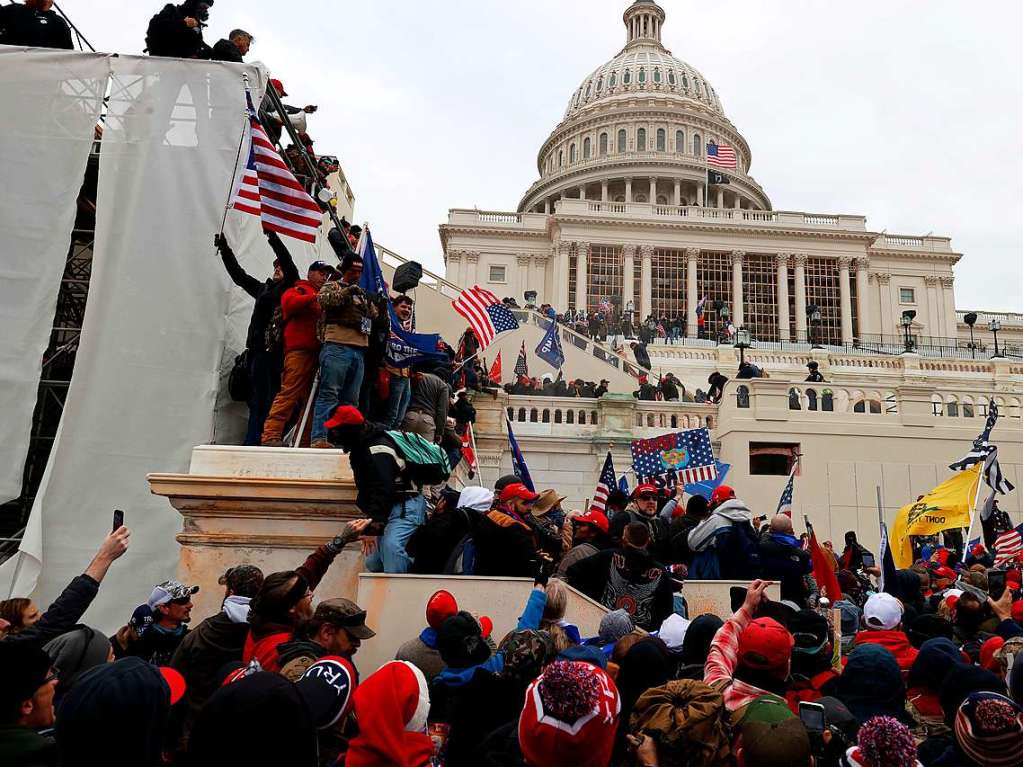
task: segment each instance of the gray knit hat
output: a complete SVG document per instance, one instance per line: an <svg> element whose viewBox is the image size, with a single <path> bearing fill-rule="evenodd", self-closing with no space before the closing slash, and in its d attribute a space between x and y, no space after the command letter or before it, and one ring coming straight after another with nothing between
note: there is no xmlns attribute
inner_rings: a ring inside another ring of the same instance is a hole
<svg viewBox="0 0 1023 767"><path fill-rule="evenodd" d="M607 643L612 643L631 633L635 627L632 618L625 609L619 609L608 613L602 618L599 627L599 636L601 640Z"/></svg>

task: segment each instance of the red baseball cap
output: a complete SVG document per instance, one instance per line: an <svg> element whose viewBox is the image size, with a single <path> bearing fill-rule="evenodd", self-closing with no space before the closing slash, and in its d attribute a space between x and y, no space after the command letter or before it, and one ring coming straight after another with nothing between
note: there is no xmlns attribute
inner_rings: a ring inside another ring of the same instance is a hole
<svg viewBox="0 0 1023 767"><path fill-rule="evenodd" d="M187 690L187 685L185 680L181 673L175 669L168 667L159 667L159 671L168 685L170 694L170 701L171 705L175 705L185 694Z"/></svg>
<svg viewBox="0 0 1023 767"><path fill-rule="evenodd" d="M275 87L279 94L279 95L283 97L288 95L280 79L271 79L270 82Z"/></svg>
<svg viewBox="0 0 1023 767"><path fill-rule="evenodd" d="M365 418L357 408L350 406L338 406L334 411L333 415L324 424L325 428L330 429L351 425L361 425L365 422Z"/></svg>
<svg viewBox="0 0 1023 767"><path fill-rule="evenodd" d="M1011 616L1014 621L1019 622L1023 622L1023 600L1019 600L1012 604Z"/></svg>
<svg viewBox="0 0 1023 767"><path fill-rule="evenodd" d="M770 618L760 618L751 622L740 635L737 656L739 663L751 668L768 672L775 676L784 678L788 673L790 658L794 642L792 635L778 622Z"/></svg>
<svg viewBox="0 0 1023 767"><path fill-rule="evenodd" d="M943 578L951 580L955 580L956 574L954 570L946 566L938 566L931 571L933 575L938 578Z"/></svg>
<svg viewBox="0 0 1023 767"><path fill-rule="evenodd" d="M457 602L451 593L445 590L441 590L434 593L427 602L426 611L427 624L434 629L439 629L441 625L445 620L458 612Z"/></svg>
<svg viewBox="0 0 1023 767"><path fill-rule="evenodd" d="M981 646L979 656L981 667L989 671L995 672L999 666L994 662L995 653L1005 645L1005 639L999 636L994 636L985 641Z"/></svg>
<svg viewBox="0 0 1023 767"><path fill-rule="evenodd" d="M632 494L632 498L636 498L641 495L647 493L656 495L658 491L656 487L653 484L645 483L637 486Z"/></svg>
<svg viewBox="0 0 1023 767"><path fill-rule="evenodd" d="M514 498L518 498L527 501L534 501L540 498L538 494L529 490L522 482L509 484L502 490L499 497L499 501L504 502Z"/></svg>
<svg viewBox="0 0 1023 767"><path fill-rule="evenodd" d="M732 487L725 485L721 485L713 491L711 498L711 504L719 504L732 499L736 499L736 493Z"/></svg>
<svg viewBox="0 0 1023 767"><path fill-rule="evenodd" d="M571 520L576 524L588 524L598 528L605 536L609 531L609 523L606 515L598 511L591 509L585 514L574 516Z"/></svg>

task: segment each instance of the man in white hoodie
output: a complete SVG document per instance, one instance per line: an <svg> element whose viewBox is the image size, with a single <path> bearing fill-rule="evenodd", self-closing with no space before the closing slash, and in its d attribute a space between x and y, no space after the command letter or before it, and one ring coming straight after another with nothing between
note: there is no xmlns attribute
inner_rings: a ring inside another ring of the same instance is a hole
<svg viewBox="0 0 1023 767"><path fill-rule="evenodd" d="M752 513L744 502L736 498L734 490L723 484L715 490L711 498L711 514L688 533L688 546L695 555L687 577L691 580L748 580L758 577L760 568L759 561L758 541L753 525Z"/></svg>

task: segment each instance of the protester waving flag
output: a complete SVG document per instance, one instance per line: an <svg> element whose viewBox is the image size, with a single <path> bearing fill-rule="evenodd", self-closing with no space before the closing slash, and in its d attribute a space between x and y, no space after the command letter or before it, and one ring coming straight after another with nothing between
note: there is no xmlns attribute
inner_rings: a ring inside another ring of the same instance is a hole
<svg viewBox="0 0 1023 767"><path fill-rule="evenodd" d="M994 400L990 400L988 408L988 414L983 431L973 443L972 449L963 458L948 467L954 471L963 471L977 464L985 461L988 456L995 448L990 442L991 433L998 419L999 415L997 404Z"/></svg>
<svg viewBox="0 0 1023 767"><path fill-rule="evenodd" d="M608 497L610 493L616 486L616 475L611 451L609 450L599 476L590 509L592 511L597 511L606 515L606 506Z"/></svg>
<svg viewBox="0 0 1023 767"><path fill-rule="evenodd" d="M523 340L520 350L514 369L514 374L518 377L529 377L526 350Z"/></svg>
<svg viewBox="0 0 1023 767"><path fill-rule="evenodd" d="M978 463L968 470L957 473L925 495L918 501L908 504L899 510L892 530L891 543L893 559L899 568L909 568L913 562L913 552L910 537L933 535L945 530L958 529L969 529L980 479L982 466Z"/></svg>
<svg viewBox="0 0 1023 767"><path fill-rule="evenodd" d="M518 479L532 492L536 491L527 466L512 429L511 421L506 418L507 429L512 457L512 464L513 472Z"/></svg>
<svg viewBox="0 0 1023 767"><path fill-rule="evenodd" d="M536 355L557 370L560 370L565 361L565 356L559 334L559 329L557 323L550 323L549 328L534 351Z"/></svg>
<svg viewBox="0 0 1023 767"><path fill-rule="evenodd" d="M519 324L509 309L493 293L477 286L461 291L459 297L451 303L456 312L466 319L479 341L481 349L485 349L502 332L518 329Z"/></svg>
<svg viewBox="0 0 1023 767"><path fill-rule="evenodd" d="M794 479L796 467L795 464L789 476L787 483L779 501L778 506L776 510L776 514L783 514L791 518L792 516L792 510L794 487Z"/></svg>

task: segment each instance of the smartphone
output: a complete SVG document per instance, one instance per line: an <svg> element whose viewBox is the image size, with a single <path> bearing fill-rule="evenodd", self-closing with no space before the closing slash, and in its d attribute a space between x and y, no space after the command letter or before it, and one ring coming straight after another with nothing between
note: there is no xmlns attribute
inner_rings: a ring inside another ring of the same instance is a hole
<svg viewBox="0 0 1023 767"><path fill-rule="evenodd" d="M115 532L124 525L124 512L116 508L113 513L113 523L112 532Z"/></svg>
<svg viewBox="0 0 1023 767"><path fill-rule="evenodd" d="M816 703L801 701L799 704L799 715L801 721L809 734L823 734L825 727L825 711L823 705Z"/></svg>
<svg viewBox="0 0 1023 767"><path fill-rule="evenodd" d="M874 555L869 553L862 553L862 566L865 568L872 568L876 566L876 561Z"/></svg>
<svg viewBox="0 0 1023 767"><path fill-rule="evenodd" d="M742 586L733 586L729 588L731 610L734 614L745 602L747 592L747 588Z"/></svg>
<svg viewBox="0 0 1023 767"><path fill-rule="evenodd" d="M992 600L997 601L1003 596L1006 588L1006 575L1005 571L991 570L987 572L988 580L988 592Z"/></svg>

